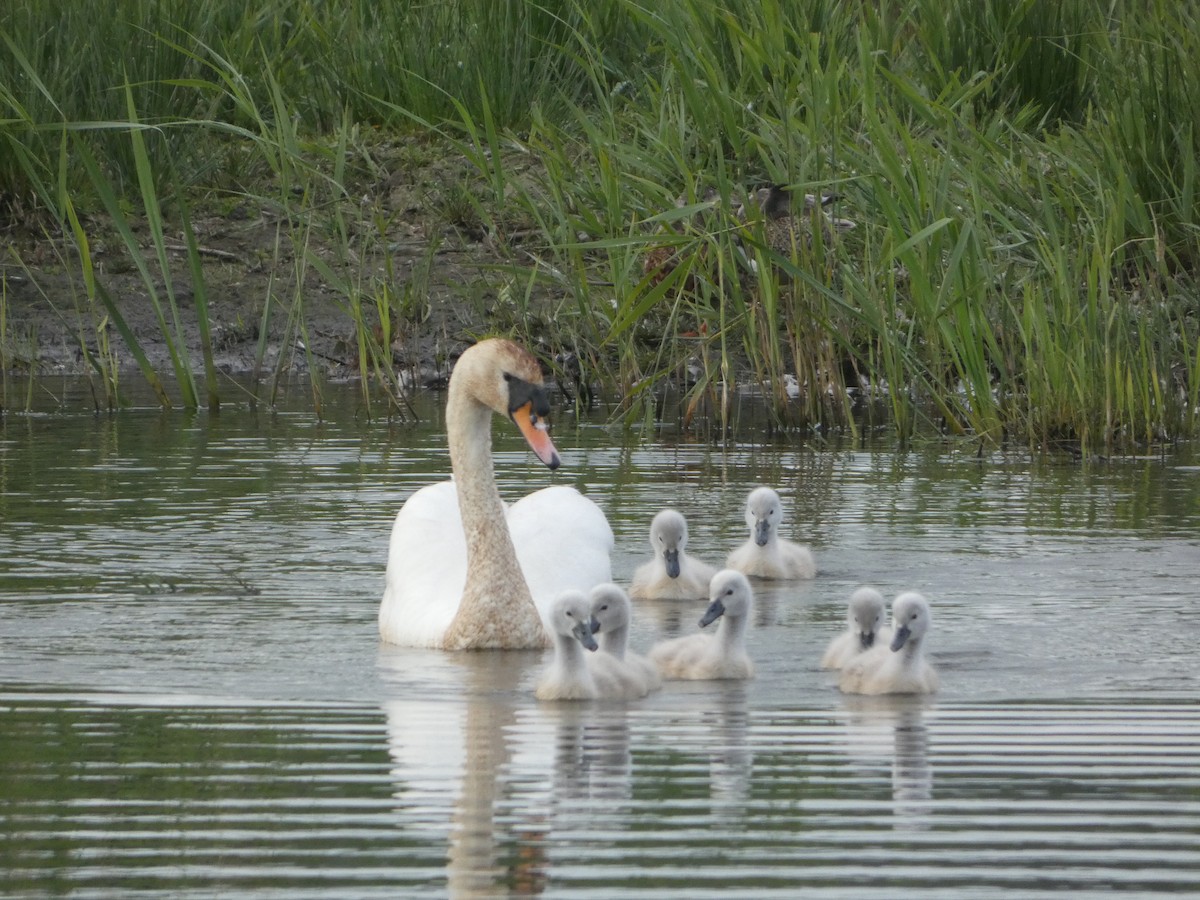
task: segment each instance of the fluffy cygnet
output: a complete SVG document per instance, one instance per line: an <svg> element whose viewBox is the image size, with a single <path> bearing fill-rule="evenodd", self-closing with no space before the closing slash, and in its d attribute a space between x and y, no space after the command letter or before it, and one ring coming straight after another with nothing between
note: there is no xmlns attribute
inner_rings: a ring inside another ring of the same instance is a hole
<svg viewBox="0 0 1200 900"><path fill-rule="evenodd" d="M599 635L600 652L589 656L587 661L594 675L610 677L621 685L625 698L637 698L661 687L661 679L657 667L647 659L627 650L631 613L630 600L623 590L614 583L595 586L590 595L592 626Z"/></svg>
<svg viewBox="0 0 1200 900"><path fill-rule="evenodd" d="M595 651L598 645L594 638L590 603L582 592L572 590L563 593L551 606L546 623L551 632L554 644L554 658L539 681L534 695L541 700L590 700L601 696L599 685L588 664L586 651Z"/></svg>
<svg viewBox="0 0 1200 900"><path fill-rule="evenodd" d="M744 519L752 532L749 540L729 555L726 565L748 575L771 579L810 579L816 575L816 566L811 552L807 547L782 538L778 532L783 520L782 503L777 493L768 487L758 487L748 495Z"/></svg>
<svg viewBox="0 0 1200 900"><path fill-rule="evenodd" d="M700 621L702 629L720 617L721 621L717 634L700 633L674 638L655 645L649 652L649 659L657 665L664 679L744 679L753 677L753 666L745 647L745 633L754 600L750 584L743 574L730 568L718 572L710 582L710 605Z"/></svg>
<svg viewBox="0 0 1200 900"><path fill-rule="evenodd" d="M929 606L921 594L909 592L898 596L892 606L894 634L890 645L878 646L853 658L844 666L838 685L842 692L860 694L924 694L936 692L940 684L937 673L925 658L923 652L923 641L931 622Z"/></svg>
<svg viewBox="0 0 1200 900"><path fill-rule="evenodd" d="M677 600L699 600L708 598L708 586L716 569L686 554L688 530L684 516L673 509L664 509L655 516L650 527L650 544L654 555L652 559L638 567L633 576L630 593L634 598Z"/></svg>
<svg viewBox="0 0 1200 900"><path fill-rule="evenodd" d="M840 669L853 658L877 645L887 645L891 639L891 630L885 626L885 601L880 592L871 587L861 587L852 594L848 607L848 622L846 630L832 639L821 661L821 667L827 669Z"/></svg>

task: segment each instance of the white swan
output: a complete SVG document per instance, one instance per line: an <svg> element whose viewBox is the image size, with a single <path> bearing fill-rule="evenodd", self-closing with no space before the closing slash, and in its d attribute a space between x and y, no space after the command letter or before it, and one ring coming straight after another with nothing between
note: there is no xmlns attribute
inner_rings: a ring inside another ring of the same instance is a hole
<svg viewBox="0 0 1200 900"><path fill-rule="evenodd" d="M451 375L446 412L446 429L454 480L428 486L414 493L399 511L392 530L379 625L382 639L393 644L453 649L546 647L547 635L541 619L559 593L566 589L589 590L593 585L611 580L612 531L599 508L572 488L559 485L534 492L506 509L496 487L491 452L491 415L510 417L540 460L553 470L560 460L543 424L549 408L536 358L509 340L492 339L480 342L462 354Z"/></svg>
<svg viewBox="0 0 1200 900"><path fill-rule="evenodd" d="M856 656L870 649L877 643L882 646L891 642L891 630L885 626L885 602L880 592L871 587L861 587L852 594L848 607L847 628L831 640L820 664L823 669L839 669Z"/></svg>
<svg viewBox="0 0 1200 900"><path fill-rule="evenodd" d="M630 593L634 598L677 600L697 600L707 598L709 583L716 569L686 554L688 530L684 516L673 509L664 509L655 516L650 527L650 544L654 555L652 559L638 567L633 576Z"/></svg>
<svg viewBox="0 0 1200 900"><path fill-rule="evenodd" d="M594 673L609 673L621 681L629 697L641 697L661 687L661 679L657 667L647 659L627 650L631 613L630 599L621 588L614 584L603 584L593 588L590 597L592 623L600 636L599 645L601 652L587 658Z"/></svg>
<svg viewBox="0 0 1200 900"><path fill-rule="evenodd" d="M727 566L749 575L770 579L810 579L816 575L816 567L811 551L805 546L783 539L778 532L783 519L782 503L777 493L768 487L759 487L749 494L744 518L751 531L751 537L745 544L731 552L727 560Z"/></svg>
<svg viewBox="0 0 1200 900"><path fill-rule="evenodd" d="M554 655L551 663L538 682L534 695L540 700L591 700L600 696L600 687L588 662L585 651L595 651L598 645L593 636L593 624L589 602L582 592L571 590L565 592L552 604L547 616L547 624L551 631L554 643ZM606 680L605 685L609 691L615 689L615 683Z"/></svg>
<svg viewBox="0 0 1200 900"><path fill-rule="evenodd" d="M897 597L892 605L894 633L890 646L878 646L850 660L843 669L838 685L842 692L860 694L924 694L936 692L940 686L937 673L923 655L923 641L931 622L931 614L926 600L918 593L908 592Z"/></svg>
<svg viewBox="0 0 1200 900"><path fill-rule="evenodd" d="M718 572L710 583L710 605L699 623L702 628L719 618L723 619L716 634L698 633L667 640L656 645L649 652L649 659L657 665L664 679L745 679L753 677L753 665L746 652L745 634L753 602L752 590L746 577L736 570L726 569Z"/></svg>

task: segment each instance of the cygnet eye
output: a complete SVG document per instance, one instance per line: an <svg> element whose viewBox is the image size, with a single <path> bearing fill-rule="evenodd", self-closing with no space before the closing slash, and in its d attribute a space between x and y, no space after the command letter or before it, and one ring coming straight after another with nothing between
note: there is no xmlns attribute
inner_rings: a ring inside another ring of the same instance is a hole
<svg viewBox="0 0 1200 900"><path fill-rule="evenodd" d="M604 612L608 610L610 607L606 604L600 607L600 611Z"/></svg>
<svg viewBox="0 0 1200 900"><path fill-rule="evenodd" d="M735 592L732 588L728 588L725 592L725 595L730 596Z"/></svg>

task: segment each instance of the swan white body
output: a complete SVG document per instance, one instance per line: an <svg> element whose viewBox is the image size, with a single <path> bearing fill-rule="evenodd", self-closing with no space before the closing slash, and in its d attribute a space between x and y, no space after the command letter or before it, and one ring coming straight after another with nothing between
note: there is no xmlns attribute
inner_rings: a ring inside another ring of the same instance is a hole
<svg viewBox="0 0 1200 900"><path fill-rule="evenodd" d="M849 602L847 629L832 639L820 663L823 669L841 669L853 658L877 645L888 645L891 640L891 630L885 626L885 604L883 596L875 588L861 587L852 594Z"/></svg>
<svg viewBox="0 0 1200 900"><path fill-rule="evenodd" d="M807 547L782 538L778 532L783 520L783 512L781 500L775 491L766 487L758 487L748 497L744 518L752 533L747 542L730 553L725 565L749 575L769 579L812 579L816 573L816 566L811 552Z"/></svg>
<svg viewBox="0 0 1200 900"><path fill-rule="evenodd" d="M594 673L609 675L623 684L627 697L634 698L641 697L661 687L661 678L656 666L647 659L628 650L628 639L631 620L631 605L628 597L620 587L614 584L603 584L593 588L590 598L592 620L599 636L600 652L589 657L588 661Z"/></svg>
<svg viewBox="0 0 1200 900"><path fill-rule="evenodd" d="M727 568L718 572L710 583L710 604L700 623L703 628L719 617L721 621L717 634L701 633L674 638L655 645L649 652L649 658L659 669L664 679L706 680L715 679L745 679L753 677L753 665L746 651L745 634L753 603L753 595L749 582L743 574Z"/></svg>
<svg viewBox="0 0 1200 900"><path fill-rule="evenodd" d="M683 515L672 509L664 509L655 516L650 527L650 543L654 557L637 568L632 579L630 593L634 598L676 600L698 600L707 598L709 583L716 569L686 554L688 538L687 524Z"/></svg>
<svg viewBox="0 0 1200 900"><path fill-rule="evenodd" d="M919 593L903 593L893 602L893 637L890 645L880 645L853 658L843 667L838 686L845 693L878 695L883 694L926 694L936 692L939 686L938 675L923 654L923 645L931 620L928 604Z"/></svg>
<svg viewBox="0 0 1200 900"><path fill-rule="evenodd" d="M538 682L535 694L539 700L590 700L599 697L602 682L610 692L617 687L611 680L598 682L588 664L589 652L598 649L593 635L590 605L582 592L572 590L563 593L551 605L547 613L547 626L551 631L554 643L553 660Z"/></svg>
<svg viewBox="0 0 1200 900"><path fill-rule="evenodd" d="M541 385L540 369L532 356L510 341L488 339L463 353L451 376L445 420L454 481L430 485L413 494L398 513L391 532L385 590L378 615L382 640L399 645L453 649L525 649L547 646L547 630L542 622L556 597L567 588L584 591L611 578L612 531L599 507L570 487L560 486L537 491L506 508L496 487L491 454L491 415L506 415L516 423L539 458L554 469L559 459L541 420L550 409Z"/></svg>

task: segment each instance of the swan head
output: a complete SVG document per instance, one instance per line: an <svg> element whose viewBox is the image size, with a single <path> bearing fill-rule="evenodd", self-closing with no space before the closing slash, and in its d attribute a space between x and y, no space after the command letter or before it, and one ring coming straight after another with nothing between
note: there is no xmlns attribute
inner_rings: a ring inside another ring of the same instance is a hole
<svg viewBox="0 0 1200 900"><path fill-rule="evenodd" d="M858 636L862 650L869 649L873 644L876 636L884 624L885 614L885 604L883 596L876 589L869 587L861 587L853 593L850 599L848 616L850 628Z"/></svg>
<svg viewBox="0 0 1200 900"><path fill-rule="evenodd" d="M650 541L653 553L663 557L668 576L672 578L678 578L681 572L679 558L686 547L688 539L688 531L685 518L674 509L664 509L657 514L652 522L650 532Z"/></svg>
<svg viewBox="0 0 1200 900"><path fill-rule="evenodd" d="M898 651L907 644L918 645L931 624L931 616L928 604L921 594L909 591L897 597L892 605L894 635L891 647L892 651Z"/></svg>
<svg viewBox="0 0 1200 900"><path fill-rule="evenodd" d="M539 364L534 356L512 341L497 338L482 341L467 349L458 360L451 375L450 391L464 390L479 402L513 421L539 460L552 470L560 466L560 459L547 431L547 419L550 407Z"/></svg>
<svg viewBox="0 0 1200 900"><path fill-rule="evenodd" d="M599 647L593 635L594 630L590 602L580 591L566 591L557 598L549 612L549 625L555 634L573 640L577 640L588 650L594 651Z"/></svg>
<svg viewBox="0 0 1200 900"><path fill-rule="evenodd" d="M612 632L628 625L631 617L631 603L625 591L616 584L602 584L593 588L590 595L590 610L593 632Z"/></svg>
<svg viewBox="0 0 1200 900"><path fill-rule="evenodd" d="M769 487L758 487L748 495L745 516L745 520L757 545L766 546L769 541L773 530L777 530L783 519L782 504L778 494Z"/></svg>
<svg viewBox="0 0 1200 900"><path fill-rule="evenodd" d="M749 614L753 599L752 589L748 580L741 572L729 568L718 572L711 580L709 590L710 603L699 623L701 627L705 627L723 616L731 618L743 618Z"/></svg>

